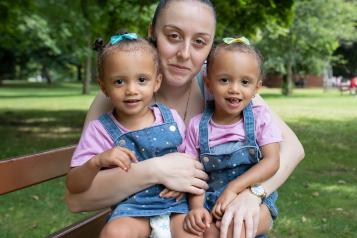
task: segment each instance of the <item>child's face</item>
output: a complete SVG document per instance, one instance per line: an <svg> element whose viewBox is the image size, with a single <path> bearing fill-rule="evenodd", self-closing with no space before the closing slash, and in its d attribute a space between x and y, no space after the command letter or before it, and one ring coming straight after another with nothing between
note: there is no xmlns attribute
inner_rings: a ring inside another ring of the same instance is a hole
<svg viewBox="0 0 357 238"><path fill-rule="evenodd" d="M148 105L152 102L153 94L159 89L161 82L161 76L157 71L152 55L149 51L139 49L132 51L116 51L106 57L103 63L103 79L98 80L102 90L111 100L116 112L121 116L140 116L145 114L148 109Z"/></svg>
<svg viewBox="0 0 357 238"><path fill-rule="evenodd" d="M249 103L261 86L260 71L258 63L256 58L253 54L236 51L230 51L222 49L217 52L214 60L211 66L206 84L213 95L215 100L215 106L216 106L214 118L222 122L230 123L241 118L241 112Z"/></svg>

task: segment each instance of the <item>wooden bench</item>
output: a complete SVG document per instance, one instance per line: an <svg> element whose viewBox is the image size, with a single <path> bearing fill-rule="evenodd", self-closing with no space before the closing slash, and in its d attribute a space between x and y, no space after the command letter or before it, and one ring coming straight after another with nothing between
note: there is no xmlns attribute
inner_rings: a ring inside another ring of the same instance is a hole
<svg viewBox="0 0 357 238"><path fill-rule="evenodd" d="M56 178L66 175L68 171L70 160L76 146L70 146L41 153L0 161L0 172L1 176L0 183L0 195L3 195L12 192ZM68 238L84 237L89 238L99 236L100 231L105 223L106 217L110 213L110 209L106 209L100 211L89 217L76 223L62 229L48 236L48 237L55 238L63 237Z"/></svg>

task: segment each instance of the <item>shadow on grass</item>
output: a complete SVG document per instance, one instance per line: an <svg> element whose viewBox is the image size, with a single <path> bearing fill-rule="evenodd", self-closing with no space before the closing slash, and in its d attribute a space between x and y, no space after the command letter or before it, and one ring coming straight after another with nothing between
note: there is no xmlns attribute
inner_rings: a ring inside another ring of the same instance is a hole
<svg viewBox="0 0 357 238"><path fill-rule="evenodd" d="M1 123L0 128L0 138L2 142L0 145L1 156L0 158L5 158L11 156L15 156L32 153L58 147L77 143L79 138L85 117L87 111L67 110L56 111L34 110L15 110L11 111L0 111L0 119Z"/></svg>

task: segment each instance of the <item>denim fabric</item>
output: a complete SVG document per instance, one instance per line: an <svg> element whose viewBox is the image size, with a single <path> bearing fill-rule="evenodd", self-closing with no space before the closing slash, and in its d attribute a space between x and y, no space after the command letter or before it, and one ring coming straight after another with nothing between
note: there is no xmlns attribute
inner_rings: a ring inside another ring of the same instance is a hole
<svg viewBox="0 0 357 238"><path fill-rule="evenodd" d="M164 119L164 123L139 130L122 133L108 114L103 114L99 119L102 124L114 141L115 145L125 147L134 152L139 161L146 160L155 157L164 155L173 152L177 152L177 147L183 142L177 125L169 109L164 105L160 104L156 104L160 110ZM175 213L188 213L188 207L186 199L183 199L177 202L175 198L163 198L159 197L159 193L165 188L161 185L154 185L127 198L127 199L116 205L109 220L119 217L126 216L134 216L138 217L143 216L147 217ZM117 181L121 183L126 181Z"/></svg>
<svg viewBox="0 0 357 238"><path fill-rule="evenodd" d="M210 148L208 144L209 140L208 135L208 126L214 111L214 102L208 102L200 122L199 131L200 155L200 160L203 164L205 169L209 176L208 185L209 183L209 188L206 192L205 206L210 212L216 201L227 186L229 182L241 175L249 169L261 159L261 152L256 140L254 116L251 101L249 104L243 111L243 120L246 140L241 142L230 142L215 146ZM277 192L274 192L263 201L269 209L274 220L278 213L278 211L275 203L277 199Z"/></svg>

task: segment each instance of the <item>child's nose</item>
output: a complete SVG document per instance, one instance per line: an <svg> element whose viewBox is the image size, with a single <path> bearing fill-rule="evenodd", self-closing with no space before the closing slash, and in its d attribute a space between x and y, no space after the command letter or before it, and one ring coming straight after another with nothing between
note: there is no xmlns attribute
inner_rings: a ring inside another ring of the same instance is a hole
<svg viewBox="0 0 357 238"><path fill-rule="evenodd" d="M128 94L132 94L136 93L137 89L136 91L136 85L133 83L129 83L128 85L127 83L126 93Z"/></svg>

